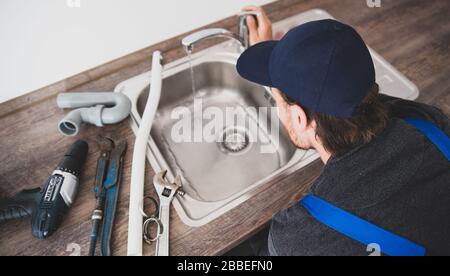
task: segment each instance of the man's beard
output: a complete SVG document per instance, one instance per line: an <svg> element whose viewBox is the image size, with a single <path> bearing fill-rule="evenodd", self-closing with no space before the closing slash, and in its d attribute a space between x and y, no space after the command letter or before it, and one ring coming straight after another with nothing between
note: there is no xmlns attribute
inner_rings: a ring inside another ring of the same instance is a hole
<svg viewBox="0 0 450 276"><path fill-rule="evenodd" d="M287 131L290 139L293 145L297 148L303 150L308 150L312 148L311 146L308 146L301 142L299 138L296 134L292 129L288 129Z"/></svg>

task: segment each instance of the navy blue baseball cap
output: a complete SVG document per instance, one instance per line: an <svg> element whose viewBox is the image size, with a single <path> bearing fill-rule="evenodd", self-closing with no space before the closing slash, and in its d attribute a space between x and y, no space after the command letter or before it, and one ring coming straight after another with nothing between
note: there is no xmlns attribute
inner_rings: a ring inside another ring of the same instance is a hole
<svg viewBox="0 0 450 276"><path fill-rule="evenodd" d="M252 46L242 53L237 63L237 70L242 77L256 83L266 86L277 88L289 98L311 111L339 117L346 118L356 115L358 106L375 83L375 71L373 61L367 47L361 37L352 27L334 20L327 19L307 23L291 29L280 41L265 41Z"/></svg>

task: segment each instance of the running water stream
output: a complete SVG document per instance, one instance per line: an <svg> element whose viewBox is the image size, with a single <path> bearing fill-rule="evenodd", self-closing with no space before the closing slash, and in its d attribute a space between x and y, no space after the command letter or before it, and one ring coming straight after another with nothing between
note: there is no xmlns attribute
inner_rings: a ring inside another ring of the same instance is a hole
<svg viewBox="0 0 450 276"><path fill-rule="evenodd" d="M199 143L202 139L203 120L202 116L202 112L201 103L199 106L197 100L199 100L197 97L197 91L195 79L195 75L194 68L192 60L192 48L186 48L187 57L188 57L189 66L191 82L192 93L193 109L194 107L193 114L193 120L192 122L193 126L192 130L195 138L193 139Z"/></svg>
<svg viewBox="0 0 450 276"><path fill-rule="evenodd" d="M194 68L192 62L192 49L190 48L186 48L186 51L188 59L190 70L191 84L193 99L195 102L196 92L195 75Z"/></svg>

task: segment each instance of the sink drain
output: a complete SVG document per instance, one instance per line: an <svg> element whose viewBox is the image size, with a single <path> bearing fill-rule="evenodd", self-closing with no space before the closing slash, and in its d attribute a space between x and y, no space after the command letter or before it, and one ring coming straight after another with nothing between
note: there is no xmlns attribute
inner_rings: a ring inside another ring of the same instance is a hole
<svg viewBox="0 0 450 276"><path fill-rule="evenodd" d="M250 143L249 137L247 132L243 129L235 127L231 127L233 128L229 128L224 131L222 137L222 141L220 142L220 146L222 150L227 152L234 153L240 153L247 149Z"/></svg>

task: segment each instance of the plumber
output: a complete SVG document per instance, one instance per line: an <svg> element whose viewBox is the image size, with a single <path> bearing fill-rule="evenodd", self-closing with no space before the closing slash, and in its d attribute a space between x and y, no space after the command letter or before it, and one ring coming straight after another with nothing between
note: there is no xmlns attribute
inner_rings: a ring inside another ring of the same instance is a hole
<svg viewBox="0 0 450 276"><path fill-rule="evenodd" d="M324 165L319 178L314 182L309 195L289 208L274 215L269 230L258 235L265 238L250 241L256 255L370 255L369 249L376 248L384 255L450 255L450 183L449 140L450 126L448 118L437 108L423 104L382 95L376 82L374 65L368 49L362 39L352 27L333 20L324 20L307 23L290 30L280 41L273 41L271 23L262 8L251 6L243 9L260 11L260 15L247 17L251 46L240 56L236 68L241 76L253 82L270 87L279 111L279 117L296 147L303 149L316 149Z"/></svg>

